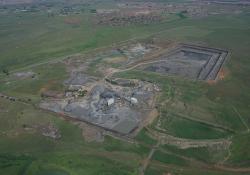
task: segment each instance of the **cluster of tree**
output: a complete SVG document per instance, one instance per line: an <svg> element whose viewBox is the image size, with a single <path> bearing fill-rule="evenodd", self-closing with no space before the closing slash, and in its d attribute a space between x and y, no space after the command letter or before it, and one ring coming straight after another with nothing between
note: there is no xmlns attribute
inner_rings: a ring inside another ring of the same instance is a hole
<svg viewBox="0 0 250 175"><path fill-rule="evenodd" d="M7 69L3 69L2 72L6 75L8 76L9 74L9 70Z"/></svg>

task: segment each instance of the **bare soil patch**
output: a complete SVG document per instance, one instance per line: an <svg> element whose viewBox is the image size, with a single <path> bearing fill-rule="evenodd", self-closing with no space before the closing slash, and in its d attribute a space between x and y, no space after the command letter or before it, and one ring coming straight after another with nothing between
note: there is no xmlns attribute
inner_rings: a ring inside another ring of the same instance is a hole
<svg viewBox="0 0 250 175"><path fill-rule="evenodd" d="M216 80L219 74L222 79L223 75L223 71L220 75L219 73L228 53L229 52L219 49L211 48L191 45L181 44L174 51L168 52L162 55L158 58L159 62L149 63L148 65L144 65L139 67L141 70L171 75L177 75L188 78L200 80L205 80L209 81L212 80Z"/></svg>

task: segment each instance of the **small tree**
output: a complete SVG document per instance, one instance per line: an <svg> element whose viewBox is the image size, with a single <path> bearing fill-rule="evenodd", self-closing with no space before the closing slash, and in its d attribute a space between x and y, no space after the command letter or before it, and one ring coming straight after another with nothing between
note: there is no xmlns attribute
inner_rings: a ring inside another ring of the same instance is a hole
<svg viewBox="0 0 250 175"><path fill-rule="evenodd" d="M9 75L9 71L7 69L3 69L3 71L2 72L7 75Z"/></svg>

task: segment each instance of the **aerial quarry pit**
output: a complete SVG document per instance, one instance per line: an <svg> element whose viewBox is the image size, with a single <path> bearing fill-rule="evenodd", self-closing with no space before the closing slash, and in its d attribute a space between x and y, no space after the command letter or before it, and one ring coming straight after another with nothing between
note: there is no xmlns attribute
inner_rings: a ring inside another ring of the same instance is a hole
<svg viewBox="0 0 250 175"><path fill-rule="evenodd" d="M187 78L201 80L215 80L217 77L217 75L221 68L229 52L223 50L212 48L198 46L185 44L181 44L176 48L170 52L165 53L160 56L158 62L154 63L144 64L143 66L139 66L141 70L155 72L157 73L171 75L179 75Z"/></svg>
<svg viewBox="0 0 250 175"><path fill-rule="evenodd" d="M146 117L149 111L153 109L154 105L153 103L155 95L154 88L152 84L144 82L139 82L133 87L127 87L117 86L106 83L97 82L93 85L89 85L92 87L85 87L90 90L84 97L74 98L72 99L71 97L60 100L55 100L43 102L40 105L42 108L50 110L57 113L60 113L78 120L87 122L101 127L105 129L119 133L123 135L125 134L129 134L136 129L141 121L145 120Z"/></svg>
<svg viewBox="0 0 250 175"><path fill-rule="evenodd" d="M250 0L0 0L0 156L0 175L204 175L250 175L250 49Z"/></svg>
<svg viewBox="0 0 250 175"><path fill-rule="evenodd" d="M141 43L139 42L128 45L124 45L119 48L107 50L101 53L97 53L94 59L100 60L100 55L105 66L99 66L98 69L104 76L103 78L88 73L88 66L81 65L79 58L76 60L67 60L68 67L70 67L70 77L63 82L66 89L63 97L54 96L53 98L44 98L38 106L45 110L51 111L73 120L82 121L99 128L121 136L128 136L133 137L145 126L149 124L149 119L156 108L157 97L160 93L161 89L156 83L133 79L114 78L113 74L130 70L137 70L158 73L162 75L180 76L197 80L216 80L217 75L226 59L228 52L224 50L180 43L176 45L171 45L166 48L158 45ZM111 60L123 57L115 61L116 67L112 69L109 65Z"/></svg>

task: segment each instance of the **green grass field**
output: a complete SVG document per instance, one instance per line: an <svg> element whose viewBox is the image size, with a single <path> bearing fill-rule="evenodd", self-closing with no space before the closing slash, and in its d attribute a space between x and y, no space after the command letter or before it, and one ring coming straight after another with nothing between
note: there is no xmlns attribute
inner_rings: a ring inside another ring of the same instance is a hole
<svg viewBox="0 0 250 175"><path fill-rule="evenodd" d="M137 78L153 82L160 83L162 90L161 100L172 99L172 104L167 104L163 107L174 115L169 115L170 118L176 118L172 124L167 121L162 127L171 128L169 132L174 135L184 137L202 138L223 137L237 134L233 140L232 153L229 163L242 165L246 165L249 161L248 154L250 149L239 149L240 145L248 145L242 142L248 137L241 135L247 130L246 125L249 127L250 123L249 115L249 83L247 73L249 73L249 58L248 49L250 45L249 39L249 14L244 15L223 17L223 16L210 17L205 20L194 20L186 19L182 21L182 25L173 28L174 32L168 30L160 34L161 38L176 39L182 42L189 42L202 41L213 47L225 48L230 51L230 57L227 61L225 67L228 71L224 79L215 84L210 85L202 82L195 82L178 78L173 76L160 76L156 74L137 71L136 70L117 74L114 76L128 78ZM182 116L186 116L195 121L198 120L222 126L230 129L233 133L230 132L218 135L216 129L211 126L200 124L191 120L187 120L176 116L176 112ZM183 30L188 30L189 32L183 34ZM187 109L182 106L185 102ZM238 137L244 140L239 141Z"/></svg>
<svg viewBox="0 0 250 175"><path fill-rule="evenodd" d="M204 18L180 18L174 14L170 16L170 20L161 24L149 25L133 25L124 27L97 26L92 23L90 13L78 14L48 18L47 14L39 12L40 13L1 14L0 25L0 68L1 72L0 83L0 93L31 100L31 105L15 102L0 98L0 174L7 175L100 175L136 175L141 164L150 151L150 146L156 145L157 140L149 136L146 129L141 130L135 139L139 144L128 143L111 137L106 136L103 143L89 143L84 140L81 129L71 122L64 120L53 114L42 111L32 106L41 100L40 94L43 89L61 91L65 90L62 83L69 76L63 63L46 64L47 61L60 60L72 54L84 53L100 47L105 47L115 43L135 38L147 38L153 34L157 38L182 42L206 43L210 47L224 48L230 51L230 56L223 68L227 71L224 79L214 84L189 80L173 76L166 76L134 70L113 75L117 77L134 78L150 81L159 84L162 90L159 101L162 112L162 122L160 127L166 131L158 131L177 137L197 140L202 139L232 138L232 143L229 148L230 154L224 165L231 167L249 167L250 160L249 135L250 119L249 115L250 109L250 83L249 79L250 69L250 56L249 52L250 44L250 13L226 15L216 15ZM145 175L160 175L164 173L187 175L205 174L210 175L247 175L247 173L210 169L204 169L185 160L181 156L210 164L217 163L228 157L228 150L204 147L195 149L191 148L183 150L169 145L160 146L170 154L157 150L154 154ZM36 130L24 130L23 125L46 125L51 122L61 130L62 138L57 141L43 136ZM16 80L2 73L3 68L12 71L21 69L37 73L37 78L33 79ZM99 60L93 60L89 72L95 75ZM74 27L64 21L68 19L79 19L81 23ZM156 121L149 127L157 131ZM38 63L45 63L31 68L26 67Z"/></svg>
<svg viewBox="0 0 250 175"><path fill-rule="evenodd" d="M185 166L188 165L188 162L185 160L177 156L161 152L162 151L156 151L158 152L154 152L156 153L154 154L152 159L155 160L168 164L172 164L181 166Z"/></svg>
<svg viewBox="0 0 250 175"><path fill-rule="evenodd" d="M148 170L144 173L147 175L155 175L167 173L175 174L188 175L198 175L202 174L211 175L247 175L247 173L237 173L227 172L211 170L205 170L193 168L187 168L173 167L165 168L158 166L152 166L148 168Z"/></svg>
<svg viewBox="0 0 250 175"><path fill-rule="evenodd" d="M202 147L194 148L180 149L174 146L169 145L165 145L161 147L163 148L163 149L173 153L181 156L185 156L189 158L191 158L208 163L212 163L220 161L228 154L228 151L226 149L226 148L219 147L215 148L209 147Z"/></svg>
<svg viewBox="0 0 250 175"><path fill-rule="evenodd" d="M225 137L231 133L211 127L208 125L200 123L190 120L181 118L181 117L172 113L166 115L166 114L162 112L161 126L160 127L166 130L167 133L177 137L183 138L200 139L212 139L221 138Z"/></svg>
<svg viewBox="0 0 250 175"><path fill-rule="evenodd" d="M13 175L18 174L53 174L57 172L59 173L72 174L100 174L101 172L105 174L135 174L138 163L148 151L148 149L141 145L135 145L126 143L122 143L112 138L106 138L105 143L101 144L85 142L81 134L81 130L77 126L49 114L39 112L31 106L22 105L18 103L9 104L9 102L1 99L1 110L3 105L11 111L7 113L1 112L0 146L0 173ZM28 126L35 125L45 125L49 122L52 123L60 129L62 135L61 139L57 141L44 137L37 131L32 130L27 132L23 128L23 124ZM130 161L124 162L122 159Z"/></svg>
<svg viewBox="0 0 250 175"><path fill-rule="evenodd" d="M109 46L113 43L115 43L130 39L144 37L156 32L163 30L167 27L169 22L172 25L176 22L176 16L170 17L170 20L156 27L150 26L141 26L119 27L97 26L92 22L91 14L87 13L77 15L61 16L57 16L49 19L46 13L33 13L31 14L23 14L19 15L15 14L7 14L3 16L0 22L1 29L0 34L1 38L0 45L2 46L0 49L1 54L0 58L1 62L0 66L1 70L5 69L10 70L30 65L36 63L49 61L59 57L76 53L89 51L96 48ZM76 28L64 21L68 20L72 20L76 19L80 21Z"/></svg>

